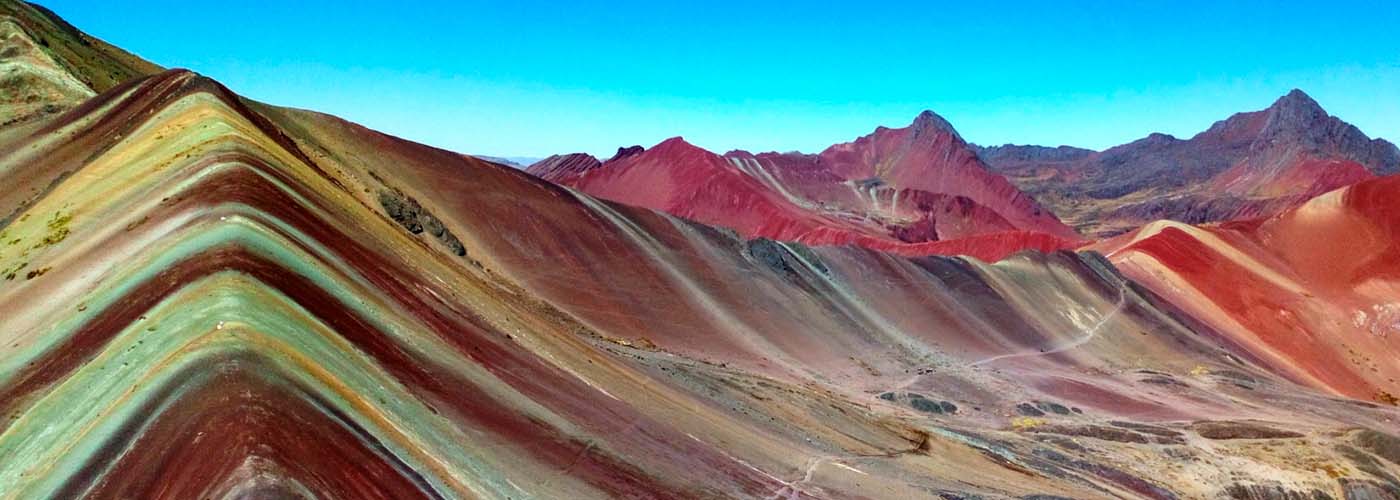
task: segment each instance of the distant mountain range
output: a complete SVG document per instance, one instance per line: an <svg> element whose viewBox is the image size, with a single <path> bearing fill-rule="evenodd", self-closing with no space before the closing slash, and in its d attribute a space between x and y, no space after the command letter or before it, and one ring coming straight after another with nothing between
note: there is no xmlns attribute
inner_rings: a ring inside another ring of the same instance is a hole
<svg viewBox="0 0 1400 500"><path fill-rule="evenodd" d="M1327 113L1302 91L1294 90L1265 110L1237 114L1186 141L1158 134L1101 152L1071 147L1015 146L981 147L966 143L946 120L926 110L908 128L878 128L871 134L815 154L731 152L717 155L675 138L647 150L634 145L605 162L584 154L559 155L542 160L525 169L538 176L610 200L657 209L680 216L735 229L743 235L818 244L853 244L905 254L962 253L994 260L1023 249L1049 250L1074 246L1083 237L1096 238L1115 235L1159 219L1204 223L1268 216L1297 205L1327 191L1400 170L1400 150L1386 140L1374 139ZM1079 231L1070 230L1057 215Z"/></svg>
<svg viewBox="0 0 1400 500"><path fill-rule="evenodd" d="M508 166L519 169L523 169L530 165L538 162L543 158L535 157L523 157L519 156L511 157L502 157L482 155L471 155L479 159Z"/></svg>
<svg viewBox="0 0 1400 500"><path fill-rule="evenodd" d="M978 148L979 156L992 168L1089 236L1115 235L1159 218L1191 223L1203 223L1270 215L1299 204L1319 194L1378 175L1400 172L1400 149L1385 140L1369 138L1357 128L1327 114L1319 104L1300 90L1293 90L1265 110L1235 114L1185 141L1160 133L1100 152L1068 147L1006 146Z"/></svg>
<svg viewBox="0 0 1400 500"><path fill-rule="evenodd" d="M674 137L651 148L627 147L606 162L581 154L553 156L531 166L525 171L609 200L661 210L680 216L737 230L741 235L814 244L853 244L909 255L961 253L994 260L1023 249L1053 250L1077 245L1079 236L1001 176L991 172L974 151L943 118L926 111L905 128L881 128L852 142L834 145L818 154L729 152L719 156Z"/></svg>

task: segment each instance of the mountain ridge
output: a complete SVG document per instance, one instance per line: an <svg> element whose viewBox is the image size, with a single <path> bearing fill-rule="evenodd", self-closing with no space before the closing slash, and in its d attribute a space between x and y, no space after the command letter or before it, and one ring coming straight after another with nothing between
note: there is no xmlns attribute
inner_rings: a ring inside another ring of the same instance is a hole
<svg viewBox="0 0 1400 500"><path fill-rule="evenodd" d="M1232 114L1186 140L1158 133L1102 151L1065 158L1025 158L1029 153L1012 154L983 150L991 168L1004 174L1089 235L1111 236L1162 217L1190 223L1205 223L1271 215L1323 193L1370 177L1400 172L1400 149L1382 138L1371 139L1354 126L1326 113L1322 106L1301 90L1294 89L1262 110Z"/></svg>
<svg viewBox="0 0 1400 500"><path fill-rule="evenodd" d="M910 255L957 251L994 261L1023 249L1052 250L1072 246L1078 236L999 176L990 173L947 121L927 110L902 129L881 128L852 142L836 144L817 154L730 152L720 156L674 137L649 148L619 148L618 154L603 163L588 155L560 155L531 166L525 171L606 199L661 210L672 214L738 230L744 237L760 237L811 244L853 244ZM956 245L953 240L972 238Z"/></svg>

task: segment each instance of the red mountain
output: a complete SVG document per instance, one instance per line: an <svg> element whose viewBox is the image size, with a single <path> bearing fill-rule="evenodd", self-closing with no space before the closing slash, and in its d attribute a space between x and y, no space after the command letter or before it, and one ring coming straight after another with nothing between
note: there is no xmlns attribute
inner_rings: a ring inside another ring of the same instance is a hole
<svg viewBox="0 0 1400 500"><path fill-rule="evenodd" d="M1118 233L1163 217L1193 224L1270 215L1297 205L1322 193L1372 177L1400 171L1400 150L1385 140L1369 138L1355 127L1327 114L1319 104L1300 90L1294 90L1263 110L1236 114L1185 141L1162 133L1100 152L1061 147L1056 149L1033 146L1006 146L978 149L982 159L1088 235L1109 235Z"/></svg>
<svg viewBox="0 0 1400 500"><path fill-rule="evenodd" d="M1395 402L1400 365L1393 362L1400 347L1400 306L1394 293L1400 285L1400 206L1393 201L1400 196L1400 176L1388 176L1360 182L1325 194L1272 217L1201 227L1162 221L1092 246L1107 256L1120 271L1207 324L1251 356L1269 360L1274 370L1298 382L1357 398Z"/></svg>
<svg viewBox="0 0 1400 500"><path fill-rule="evenodd" d="M909 255L963 253L994 261L1022 249L1054 250L1074 245L1079 236L1004 178L989 171L976 154L945 120L926 110L908 128L882 128L853 142L835 145L818 154L729 152L722 157L673 137L650 149L626 148L605 163L581 154L551 157L527 168L527 172L608 200L660 210L681 217L735 229L740 235L823 245L852 244Z"/></svg>

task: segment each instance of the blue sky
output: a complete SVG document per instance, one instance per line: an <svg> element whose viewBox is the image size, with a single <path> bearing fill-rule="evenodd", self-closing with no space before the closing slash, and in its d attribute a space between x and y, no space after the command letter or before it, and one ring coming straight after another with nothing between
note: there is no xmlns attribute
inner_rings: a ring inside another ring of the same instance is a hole
<svg viewBox="0 0 1400 500"><path fill-rule="evenodd" d="M903 126L924 108L945 116L970 141L984 144L1023 143L1104 148L1158 131L1188 137L1233 112L1263 108L1293 87L1303 88L1330 111L1372 135L1400 140L1400 8L1395 2L968 2L946 3L922 1L765 3L720 1L685 3L613 1L602 5L538 2L370 2L311 0L290 2L46 0L40 2L90 33L167 67L187 67L216 78L241 94L266 102L332 113L395 135L466 153L525 156L581 151L608 156L618 145L648 145L678 134L709 150L812 151L868 133L877 125Z"/></svg>

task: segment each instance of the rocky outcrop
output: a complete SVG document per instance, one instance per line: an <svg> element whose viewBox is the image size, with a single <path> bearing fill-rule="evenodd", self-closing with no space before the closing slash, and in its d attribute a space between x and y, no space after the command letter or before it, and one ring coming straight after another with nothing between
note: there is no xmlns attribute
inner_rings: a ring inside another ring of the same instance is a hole
<svg viewBox="0 0 1400 500"><path fill-rule="evenodd" d="M1352 439L1356 445L1400 467L1400 437L1370 429L1361 429L1353 432Z"/></svg>
<svg viewBox="0 0 1400 500"><path fill-rule="evenodd" d="M387 215L410 233L419 234L426 232L435 238L446 247L449 252L458 256L465 256L467 251L459 239L447 228L442 221L420 205L418 201L396 189L380 191L378 198L381 205Z"/></svg>
<svg viewBox="0 0 1400 500"><path fill-rule="evenodd" d="M620 160L624 158L642 153L646 149L639 145L634 145L627 147L619 147L613 157L612 157L607 161L613 161Z"/></svg>

